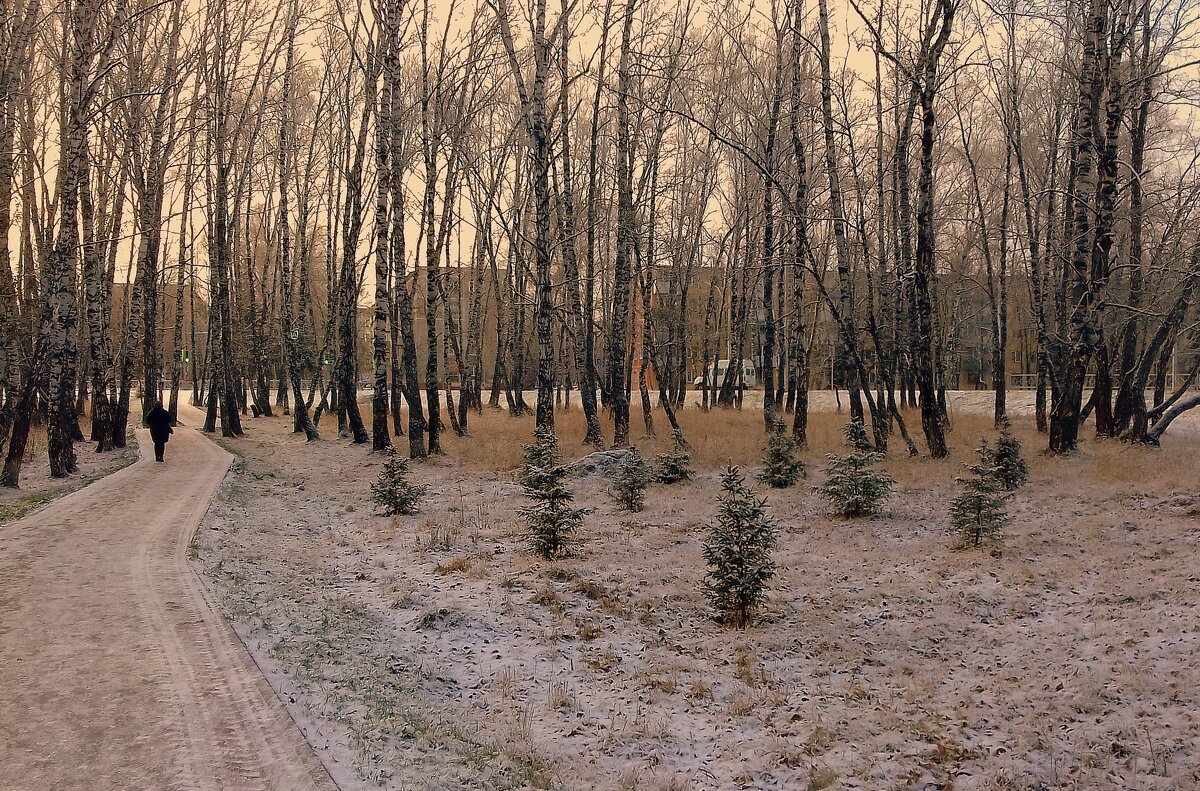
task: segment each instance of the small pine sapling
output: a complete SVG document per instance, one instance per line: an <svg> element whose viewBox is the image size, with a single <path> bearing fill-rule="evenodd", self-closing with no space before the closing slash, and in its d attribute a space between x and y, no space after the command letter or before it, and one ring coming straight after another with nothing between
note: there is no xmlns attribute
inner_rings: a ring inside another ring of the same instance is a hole
<svg viewBox="0 0 1200 791"><path fill-rule="evenodd" d="M768 582L774 576L776 567L770 556L776 541L776 527L766 514L766 500L756 497L736 466L729 466L722 476L722 486L716 523L710 524L704 543L703 553L708 569L703 587L706 598L725 624L741 629L749 625L755 611L765 602Z"/></svg>
<svg viewBox="0 0 1200 791"><path fill-rule="evenodd" d="M687 449L687 445L681 432L676 429L673 433L674 445L672 452L659 454L655 461L655 478L658 483L671 484L692 480L691 456Z"/></svg>
<svg viewBox="0 0 1200 791"><path fill-rule="evenodd" d="M564 554L588 510L572 508L573 495L565 483L570 470L562 463L553 431L541 430L536 433L534 444L525 446L525 463L517 476L524 487L524 496L531 501L529 505L519 509L518 513L527 523L527 539L532 550L541 557L550 559Z"/></svg>
<svg viewBox="0 0 1200 791"><path fill-rule="evenodd" d="M395 453L394 448L389 448L384 466L375 483L371 485L372 501L384 508L387 515L408 515L416 512L419 502L429 489L427 485L414 484L408 481L409 463L408 459Z"/></svg>
<svg viewBox="0 0 1200 791"><path fill-rule="evenodd" d="M999 538L1001 529L1009 521L1004 509L1004 503L1011 495L1005 494L999 467L995 463L995 453L985 441L978 451L979 463L966 465L971 474L968 478L959 477L955 480L962 492L951 502L950 515L953 530L959 532L965 542L977 547L985 538L994 540Z"/></svg>
<svg viewBox="0 0 1200 791"><path fill-rule="evenodd" d="M1011 432L1011 423L1005 418L1001 424L1001 433L994 451L992 453L991 465L997 468L997 474L1004 488L1009 491L1017 490L1029 480L1029 468L1022 454L1021 444Z"/></svg>
<svg viewBox="0 0 1200 791"><path fill-rule="evenodd" d="M625 460L613 477L612 495L627 511L638 512L643 510L646 490L653 478L650 466L636 448L631 448Z"/></svg>
<svg viewBox="0 0 1200 791"><path fill-rule="evenodd" d="M795 458L797 447L795 439L786 433L784 424L776 421L768 438L763 470L758 476L758 480L773 488L789 488L806 475L806 470L804 462Z"/></svg>
<svg viewBox="0 0 1200 791"><path fill-rule="evenodd" d="M853 420L842 428L842 432L848 446L855 451L864 452L869 452L873 450L865 424L860 420Z"/></svg>
<svg viewBox="0 0 1200 791"><path fill-rule="evenodd" d="M895 482L888 474L872 469L884 456L872 450L864 425L859 421L853 421L843 430L852 451L848 455L827 454L826 479L816 490L841 516L851 518L876 513L882 501L891 491Z"/></svg>
<svg viewBox="0 0 1200 791"><path fill-rule="evenodd" d="M557 464L560 458L558 449L556 436L552 430L543 428L535 430L533 444L523 445L523 465L517 472L517 481L526 486L535 485L538 478L544 470Z"/></svg>

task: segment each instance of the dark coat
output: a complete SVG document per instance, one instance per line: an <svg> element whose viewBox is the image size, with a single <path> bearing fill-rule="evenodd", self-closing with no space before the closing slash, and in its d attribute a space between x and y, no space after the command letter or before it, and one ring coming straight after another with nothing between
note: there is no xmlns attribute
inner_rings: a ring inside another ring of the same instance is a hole
<svg viewBox="0 0 1200 791"><path fill-rule="evenodd" d="M173 432L170 413L161 407L157 406L147 415L146 422L151 434L153 441L157 444L161 444L166 443Z"/></svg>

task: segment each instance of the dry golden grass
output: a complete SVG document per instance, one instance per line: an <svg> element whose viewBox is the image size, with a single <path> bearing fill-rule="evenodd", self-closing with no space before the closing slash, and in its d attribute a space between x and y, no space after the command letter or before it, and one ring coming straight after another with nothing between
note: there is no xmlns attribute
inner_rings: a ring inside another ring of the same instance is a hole
<svg viewBox="0 0 1200 791"><path fill-rule="evenodd" d="M1033 476L1081 476L1092 481L1113 484L1118 492L1136 493L1139 484L1152 479L1182 490L1192 485L1192 442L1169 436L1161 449L1092 438L1090 424L1083 427L1079 455L1064 459L1045 455L1046 437L1037 433L1031 417L1013 417L1013 432L1022 443ZM729 464L752 467L761 463L766 437L761 408L715 409L706 412L691 404L678 412L678 418L689 444L694 467L700 471L718 470ZM949 485L963 472L962 464L973 461L983 438L994 443L997 436L989 413L953 409L951 429L947 436L952 456L940 463L925 456L919 409L903 410L907 428L923 454L917 460L909 459L899 432L893 432L887 458L880 466L904 486ZM511 417L506 410L485 409L483 413L469 415L469 435L461 438L448 431L443 434L444 462L467 469L501 473L515 470L522 462L522 446L532 441L534 417ZM799 455L810 464L822 465L826 454L846 452L842 430L850 418L844 411L812 411L809 416L808 447ZM648 457L673 449L670 427L660 409L653 413L656 437L646 437L641 407L631 404L631 441ZM577 459L595 450L581 443L585 428L582 410L577 406L556 411L556 430L564 459ZM606 413L601 417L607 443L611 440L611 417Z"/></svg>
<svg viewBox="0 0 1200 791"><path fill-rule="evenodd" d="M715 409L705 412L695 407L688 407L678 413L679 422L689 444L694 464L698 469L716 469L728 464L753 465L761 460L765 443L765 426L760 409L733 410ZM443 446L449 460L468 468L498 472L516 469L522 462L522 446L532 441L534 422L532 416L513 418L504 410L486 410L481 414L472 414L468 421L469 436L460 438L450 433L444 434ZM806 456L839 450L842 446L841 427L849 420L846 415L813 412L809 420L809 449ZM669 424L660 410L654 413L655 437L646 437L641 409L635 406L631 410L631 441L648 457L671 450L673 445ZM563 457L568 460L579 458L595 450L581 443L585 428L582 410L573 408L556 412L556 428ZM604 416L605 441L611 441L611 420Z"/></svg>
<svg viewBox="0 0 1200 791"><path fill-rule="evenodd" d="M760 462L765 445L765 426L760 409L733 410L715 409L705 412L692 406L678 412L679 421L689 445L694 464L701 469L715 469L729 464L748 465ZM532 441L534 422L532 417L512 417L503 410L486 410L470 417L468 437L458 437L449 432L443 435L443 445L447 458L465 467L499 472L515 469L522 463L522 446ZM807 458L844 450L842 429L849 419L846 413L812 412L809 418ZM578 458L595 450L582 444L585 426L581 410L574 408L556 412L556 428L563 457L568 460ZM631 442L648 456L671 450L673 445L669 425L660 411L654 413L656 437L646 437L640 407L631 409ZM990 419L972 415L962 419L969 427L952 433L951 442L977 427L990 429ZM907 416L910 432L915 431L919 441L919 415L912 413ZM611 421L605 419L606 442L611 440ZM898 435L892 440L903 456L903 446Z"/></svg>
<svg viewBox="0 0 1200 791"><path fill-rule="evenodd" d="M694 463L701 468L716 468L729 464L756 464L762 454L764 427L761 411L756 409L703 411L689 406L678 414L680 424L691 447ZM459 437L447 429L442 436L442 444L448 461L466 468L495 472L515 470L522 462L522 447L532 441L534 426L533 416L512 417L506 410L485 409L482 414L471 414L468 419L468 437ZM582 410L576 407L556 411L556 429L563 458L573 460L591 452L595 449L581 443L586 430ZM657 437L645 437L642 412L639 406L631 406L631 441L647 456L671 450L673 445L669 424L660 410L653 412ZM817 442L833 444L842 424L832 420L827 427L815 412L810 418L810 436ZM611 442L611 419L606 413L602 418L606 442Z"/></svg>
<svg viewBox="0 0 1200 791"><path fill-rule="evenodd" d="M433 568L436 574L451 574L467 572L473 568L470 559L462 556L458 556L445 563L437 565Z"/></svg>

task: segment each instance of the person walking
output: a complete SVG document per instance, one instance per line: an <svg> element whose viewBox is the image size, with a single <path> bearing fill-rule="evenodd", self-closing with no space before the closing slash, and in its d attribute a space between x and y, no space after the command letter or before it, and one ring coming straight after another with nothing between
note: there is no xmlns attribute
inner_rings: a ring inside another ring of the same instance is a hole
<svg viewBox="0 0 1200 791"><path fill-rule="evenodd" d="M169 412L165 410L160 402L156 402L146 419L146 423L150 431L154 445L156 462L163 463L164 459L165 446L173 432L172 419Z"/></svg>

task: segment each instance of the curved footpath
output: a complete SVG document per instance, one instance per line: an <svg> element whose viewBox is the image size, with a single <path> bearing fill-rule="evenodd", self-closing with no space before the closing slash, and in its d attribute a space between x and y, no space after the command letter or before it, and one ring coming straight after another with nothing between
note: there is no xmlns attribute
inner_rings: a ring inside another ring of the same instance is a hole
<svg viewBox="0 0 1200 791"><path fill-rule="evenodd" d="M233 458L194 429L180 427L168 443L165 465L153 462L148 434L139 431L140 461L0 530L0 789L177 789L190 791L335 789L333 782L213 602L187 560L188 544ZM199 427L201 413L191 409L181 417Z"/></svg>

